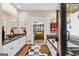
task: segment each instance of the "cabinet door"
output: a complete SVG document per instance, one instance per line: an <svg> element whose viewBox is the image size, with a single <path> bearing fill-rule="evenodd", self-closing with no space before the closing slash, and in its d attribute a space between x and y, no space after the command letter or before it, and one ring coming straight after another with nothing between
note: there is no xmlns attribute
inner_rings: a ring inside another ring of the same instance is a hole
<svg viewBox="0 0 79 59"><path fill-rule="evenodd" d="M57 53L53 46L52 46L48 40L47 39L47 44L52 55L55 56L56 56L56 52Z"/></svg>
<svg viewBox="0 0 79 59"><path fill-rule="evenodd" d="M23 37L19 39L19 49L21 49L25 44L25 37Z"/></svg>
<svg viewBox="0 0 79 59"><path fill-rule="evenodd" d="M3 53L8 53L8 55L13 55L11 54L15 52L13 52L14 46L13 42L11 43L9 43L3 46Z"/></svg>

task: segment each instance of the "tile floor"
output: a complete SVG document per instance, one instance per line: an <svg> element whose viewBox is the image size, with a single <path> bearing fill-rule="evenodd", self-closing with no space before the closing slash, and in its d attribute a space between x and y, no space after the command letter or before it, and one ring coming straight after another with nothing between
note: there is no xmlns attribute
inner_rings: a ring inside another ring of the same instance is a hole
<svg viewBox="0 0 79 59"><path fill-rule="evenodd" d="M37 43L35 46L34 44L31 48L30 50L29 48L28 54L25 56L48 56L48 54L45 54L41 53L40 48L41 48Z"/></svg>
<svg viewBox="0 0 79 59"><path fill-rule="evenodd" d="M34 45L38 44L39 45L43 45L44 44L44 40L34 40Z"/></svg>

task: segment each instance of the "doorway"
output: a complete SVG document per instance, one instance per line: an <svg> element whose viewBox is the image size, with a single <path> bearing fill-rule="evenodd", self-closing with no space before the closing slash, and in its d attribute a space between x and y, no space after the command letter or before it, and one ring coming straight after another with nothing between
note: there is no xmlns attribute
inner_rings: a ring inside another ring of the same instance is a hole
<svg viewBox="0 0 79 59"><path fill-rule="evenodd" d="M67 13L66 11L67 15L66 17L67 19L67 25L66 23L67 29L67 55L74 56L78 56L79 54L79 26L78 28L79 22L79 4L74 4L76 3L72 4L65 4L67 5L66 9L67 7ZM71 9L72 9L72 10L71 11Z"/></svg>
<svg viewBox="0 0 79 59"><path fill-rule="evenodd" d="M60 49L61 47L60 52L61 54L59 55L65 56L66 55L67 47L67 42L66 37L67 39L67 33L66 20L66 4L65 3L61 3L60 6L60 17L61 15L60 20L60 36L59 34L60 38Z"/></svg>
<svg viewBox="0 0 79 59"><path fill-rule="evenodd" d="M44 24L42 23L34 23L33 25L33 29L34 39L34 43L40 45L38 44L43 44L44 42Z"/></svg>
<svg viewBox="0 0 79 59"><path fill-rule="evenodd" d="M64 56L78 56L79 54L79 32L78 34L79 30L79 26L78 28L79 22L79 7L78 9L79 5L79 4L74 4L76 3L72 4L63 4L65 3L61 4L61 42L60 40L61 44L61 55Z"/></svg>

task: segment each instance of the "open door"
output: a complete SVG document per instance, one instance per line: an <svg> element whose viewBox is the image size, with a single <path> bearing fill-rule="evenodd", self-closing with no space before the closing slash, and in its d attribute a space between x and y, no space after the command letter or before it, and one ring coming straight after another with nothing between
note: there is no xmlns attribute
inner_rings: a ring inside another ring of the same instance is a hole
<svg viewBox="0 0 79 59"><path fill-rule="evenodd" d="M71 4L66 4L66 8L67 12L66 10L67 17L66 15L67 24L66 22L67 30L67 42L66 40L67 44L67 48L66 55L73 56L79 56L79 25L78 27L79 23L79 4L73 3L75 4L69 3Z"/></svg>
<svg viewBox="0 0 79 59"><path fill-rule="evenodd" d="M63 56L68 56L66 55L71 56L78 56L79 54L79 25L78 27L79 23L79 4L74 4L76 3L73 4L69 3L71 4L66 4L62 3L60 7L60 11L61 17L60 19L61 23L60 27L61 25L60 30L61 30L60 33L60 40L61 54Z"/></svg>

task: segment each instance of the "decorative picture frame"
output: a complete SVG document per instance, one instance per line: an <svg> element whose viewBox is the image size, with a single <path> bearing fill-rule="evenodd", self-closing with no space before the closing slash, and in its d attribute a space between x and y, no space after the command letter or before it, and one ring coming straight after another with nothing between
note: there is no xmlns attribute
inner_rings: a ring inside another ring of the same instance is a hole
<svg viewBox="0 0 79 59"><path fill-rule="evenodd" d="M51 19L50 28L50 32L55 32L57 28L57 26L56 19L54 18Z"/></svg>

